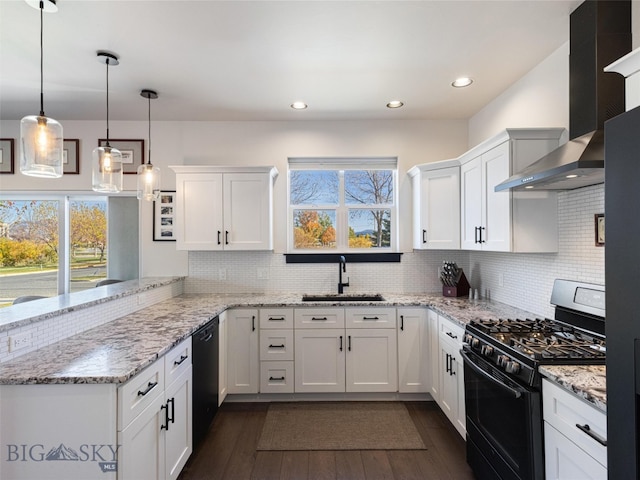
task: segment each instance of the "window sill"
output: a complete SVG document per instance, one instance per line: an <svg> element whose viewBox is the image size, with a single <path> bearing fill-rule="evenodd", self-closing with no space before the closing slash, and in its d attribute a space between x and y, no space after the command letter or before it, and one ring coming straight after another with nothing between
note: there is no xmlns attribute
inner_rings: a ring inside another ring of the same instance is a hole
<svg viewBox="0 0 640 480"><path fill-rule="evenodd" d="M297 254L287 253L285 256L287 264L292 263L338 263L340 260L340 256L344 256L347 263L397 263L401 262L402 253L314 253L301 253Z"/></svg>

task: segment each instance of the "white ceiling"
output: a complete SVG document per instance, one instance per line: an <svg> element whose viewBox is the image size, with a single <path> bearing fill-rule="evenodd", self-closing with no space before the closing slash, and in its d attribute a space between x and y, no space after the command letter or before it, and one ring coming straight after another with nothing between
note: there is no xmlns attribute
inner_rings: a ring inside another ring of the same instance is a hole
<svg viewBox="0 0 640 480"><path fill-rule="evenodd" d="M569 39L569 15L581 0L310 1L114 0L58 0L59 12L44 15L44 98L46 115L61 120L100 120L105 118L106 65L97 61L97 50L107 50L120 56L120 66L110 67L110 117L114 120L146 120L148 102L138 94L143 87L157 90L160 99L151 101L153 120L262 120L463 119L471 116ZM39 12L22 0L0 0L0 119L16 119L39 113ZM465 90L450 87L451 80L460 75L471 76L476 82ZM288 106L297 99L308 103L309 109L295 112ZM392 98L405 101L405 107L393 110L384 107Z"/></svg>

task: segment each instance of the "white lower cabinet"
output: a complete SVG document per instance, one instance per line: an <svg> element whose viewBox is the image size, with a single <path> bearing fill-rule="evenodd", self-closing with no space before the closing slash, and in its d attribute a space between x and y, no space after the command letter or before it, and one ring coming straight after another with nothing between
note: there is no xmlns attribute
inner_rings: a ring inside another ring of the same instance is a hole
<svg viewBox="0 0 640 480"><path fill-rule="evenodd" d="M430 388L429 333L427 319L427 311L423 308L401 308L397 309L398 331L398 384L400 393L428 393Z"/></svg>
<svg viewBox="0 0 640 480"><path fill-rule="evenodd" d="M543 379L543 407L545 446L545 470L547 480L607 480L606 414L583 400L546 379Z"/></svg>
<svg viewBox="0 0 640 480"><path fill-rule="evenodd" d="M259 387L259 368L258 329L258 309L232 309L227 311L227 393L232 394L257 394Z"/></svg>
<svg viewBox="0 0 640 480"><path fill-rule="evenodd" d="M118 442L119 446L118 467L118 480L148 480L166 479L175 480L178 476L192 452L192 386L191 339L189 338L118 389L118 402L123 414L119 416ZM129 423L131 415L135 415Z"/></svg>
<svg viewBox="0 0 640 480"><path fill-rule="evenodd" d="M259 313L260 321L260 393L294 393L294 342L293 319L293 309L288 308L280 309L261 309Z"/></svg>
<svg viewBox="0 0 640 480"><path fill-rule="evenodd" d="M428 308L427 313L427 317L429 344L428 351L430 379L430 392L433 399L438 403L440 402L440 357L438 323L438 314L434 311Z"/></svg>
<svg viewBox="0 0 640 480"><path fill-rule="evenodd" d="M295 392L319 393L326 392L397 392L397 343L395 309L385 308L355 308L299 309L294 310L295 336L294 348L295 366Z"/></svg>
<svg viewBox="0 0 640 480"><path fill-rule="evenodd" d="M463 363L460 352L462 345L464 331L462 327L442 316L438 315L438 352L439 359L438 382L439 389L437 402L443 411L462 436L466 438L466 415L464 391L464 372Z"/></svg>

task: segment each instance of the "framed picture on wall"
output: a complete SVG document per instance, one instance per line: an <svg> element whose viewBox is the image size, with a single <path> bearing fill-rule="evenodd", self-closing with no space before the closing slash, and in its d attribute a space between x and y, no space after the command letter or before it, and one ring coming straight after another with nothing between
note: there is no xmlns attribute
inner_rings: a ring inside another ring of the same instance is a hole
<svg viewBox="0 0 640 480"><path fill-rule="evenodd" d="M603 213L594 215L595 219L595 246L605 246L605 217Z"/></svg>
<svg viewBox="0 0 640 480"><path fill-rule="evenodd" d="M175 232L175 200L176 190L171 191L161 191L158 200L154 201L153 212L153 241L176 241Z"/></svg>
<svg viewBox="0 0 640 480"><path fill-rule="evenodd" d="M2 138L0 141L0 174L14 174L14 139L10 138Z"/></svg>
<svg viewBox="0 0 640 480"><path fill-rule="evenodd" d="M79 156L79 139L63 139L63 174L79 174L79 167L80 163Z"/></svg>
<svg viewBox="0 0 640 480"><path fill-rule="evenodd" d="M137 174L137 168L144 163L144 140L111 139L109 141L110 147L118 149L122 155L123 174ZM106 146L106 139L99 139L99 146Z"/></svg>

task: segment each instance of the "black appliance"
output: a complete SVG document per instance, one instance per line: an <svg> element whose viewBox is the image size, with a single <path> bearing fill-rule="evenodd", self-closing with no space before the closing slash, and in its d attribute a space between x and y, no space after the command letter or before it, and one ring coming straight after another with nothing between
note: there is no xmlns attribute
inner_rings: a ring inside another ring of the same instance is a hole
<svg viewBox="0 0 640 480"><path fill-rule="evenodd" d="M192 417L193 447L194 451L205 437L218 408L219 353L219 318L216 316L192 335L193 362Z"/></svg>
<svg viewBox="0 0 640 480"><path fill-rule="evenodd" d="M540 480L544 478L544 454L541 388L542 380L537 366L545 364L604 364L606 355L604 332L605 295L603 286L564 280L555 280L550 302L556 306L554 319L496 319L472 321L466 326L462 354L464 362L467 441L467 460L478 480Z"/></svg>
<svg viewBox="0 0 640 480"><path fill-rule="evenodd" d="M607 358L607 402L608 470L610 479L638 479L640 474L640 350L637 346L640 338L640 312L639 308L640 292L640 254L638 243L640 236L640 220L637 208L640 204L640 190L637 185L640 174L640 108L635 108L605 123L606 186L605 191L606 243L605 258L605 280L608 292L607 301L607 340L610 346Z"/></svg>

